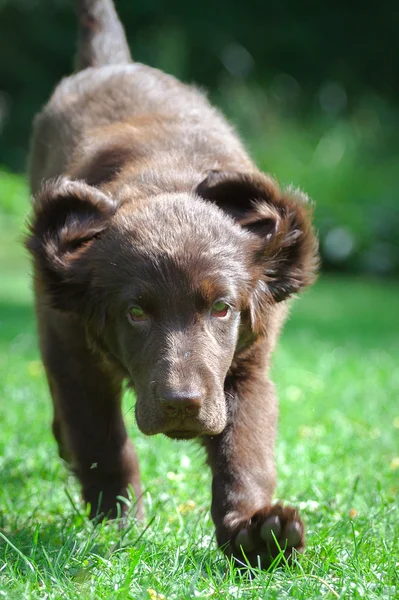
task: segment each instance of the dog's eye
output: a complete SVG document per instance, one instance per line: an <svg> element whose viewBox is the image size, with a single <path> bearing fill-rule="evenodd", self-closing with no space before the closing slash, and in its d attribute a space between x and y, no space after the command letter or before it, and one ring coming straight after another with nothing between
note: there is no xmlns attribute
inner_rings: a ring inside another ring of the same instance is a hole
<svg viewBox="0 0 399 600"><path fill-rule="evenodd" d="M230 307L226 302L220 301L218 301L213 304L211 311L212 316L220 318L226 317L229 313L230 311Z"/></svg>
<svg viewBox="0 0 399 600"><path fill-rule="evenodd" d="M129 322L135 322L133 323L146 321L148 318L148 314L139 306L133 306L128 309L128 311L127 315Z"/></svg>

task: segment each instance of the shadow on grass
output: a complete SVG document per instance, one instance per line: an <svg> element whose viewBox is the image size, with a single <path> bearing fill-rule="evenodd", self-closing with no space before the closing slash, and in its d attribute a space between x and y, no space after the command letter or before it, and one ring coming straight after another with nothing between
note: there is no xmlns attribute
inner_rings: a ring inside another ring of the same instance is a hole
<svg viewBox="0 0 399 600"><path fill-rule="evenodd" d="M110 547L107 543L101 541L95 527L88 523L84 523L84 517L74 516L63 521L58 519L51 523L41 523L33 518L27 523L22 525L15 523L18 527L14 529L12 523L2 523L0 529L0 554L13 570L24 571L26 575L34 573L40 577L47 576L51 577L57 574L57 578L73 580L81 576L83 563L87 572L96 565L88 562L91 553L95 552L96 556L105 557L109 554ZM82 537L82 528L86 535Z"/></svg>
<svg viewBox="0 0 399 600"><path fill-rule="evenodd" d="M134 553L139 558L148 541L146 537L147 528L143 528L133 517L129 523L124 522L122 527L120 521L103 521L96 523L90 521L84 512L77 512L73 506L72 511L66 516L62 516L58 513L48 513L44 522L39 510L35 511L23 522L16 516L10 517L0 514L0 563L4 561L12 571L39 580L52 579L56 577L59 582L83 583L91 578L91 571L96 567L103 567L104 561L109 559L115 552L126 549L131 557Z"/></svg>

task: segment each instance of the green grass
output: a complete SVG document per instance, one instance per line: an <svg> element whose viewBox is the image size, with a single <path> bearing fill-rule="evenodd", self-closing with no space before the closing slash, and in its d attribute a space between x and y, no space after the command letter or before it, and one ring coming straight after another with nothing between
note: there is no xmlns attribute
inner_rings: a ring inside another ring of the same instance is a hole
<svg viewBox="0 0 399 600"><path fill-rule="evenodd" d="M235 570L216 548L209 511L210 479L202 451L193 443L172 442L162 437L148 439L141 435L134 424L132 396L126 395L124 407L128 426L139 453L145 490L146 523L121 529L112 523L93 526L85 517L76 482L58 458L50 430L50 403L38 354L27 262L18 243L21 211L12 207L4 211L0 228L0 596L9 599L100 599L271 598L340 598L393 599L399 597L399 512L397 502L399 491L399 335L397 319L399 284L380 281L350 278L323 279L295 303L274 361L273 372L281 402L279 438L277 450L279 479L277 498L299 505L307 525L307 550L298 565L249 578ZM26 194L22 185L17 194Z"/></svg>

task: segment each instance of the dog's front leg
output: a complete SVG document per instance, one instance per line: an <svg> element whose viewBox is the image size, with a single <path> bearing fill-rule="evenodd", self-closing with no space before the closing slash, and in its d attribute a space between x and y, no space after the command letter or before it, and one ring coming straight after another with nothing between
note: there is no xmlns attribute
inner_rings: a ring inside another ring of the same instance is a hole
<svg viewBox="0 0 399 600"><path fill-rule="evenodd" d="M273 505L272 500L276 480L275 473L274 448L277 420L277 404L273 386L261 372L257 375L252 372L250 377L232 379L227 394L227 402L232 403L231 420L228 426L220 435L206 439L205 444L213 476L212 489L212 515L216 528L217 541L228 556L234 556L240 563L245 564L247 559L251 565L267 568L279 552L279 547L284 549L286 558L291 558L293 548L300 552L304 549L304 527L296 509L278 504Z"/></svg>
<svg viewBox="0 0 399 600"><path fill-rule="evenodd" d="M113 518L118 515L118 496L127 497L129 486L133 487L137 501L136 510L138 518L143 515L143 507L138 460L132 443L128 437L121 412L121 380L104 361L101 356L88 346L83 324L68 316L48 308L38 307L42 354L54 406L53 432L57 440L61 456L69 462L80 480L84 502L90 504L90 517L104 516ZM122 502L119 510L122 515L127 508Z"/></svg>

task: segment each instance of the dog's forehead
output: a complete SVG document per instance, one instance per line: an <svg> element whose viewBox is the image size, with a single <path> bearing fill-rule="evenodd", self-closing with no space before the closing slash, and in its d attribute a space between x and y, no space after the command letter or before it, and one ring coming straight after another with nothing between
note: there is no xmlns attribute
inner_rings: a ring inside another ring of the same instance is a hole
<svg viewBox="0 0 399 600"><path fill-rule="evenodd" d="M190 266L194 258L204 266L209 261L209 265L220 263L238 262L244 258L247 235L229 216L212 203L188 194L165 194L155 198L139 210L122 210L116 215L115 222L118 238L123 238L124 247L156 261L167 255L183 266L185 262Z"/></svg>
<svg viewBox="0 0 399 600"><path fill-rule="evenodd" d="M135 287L139 294L146 295L165 293L175 297L184 295L201 297L206 301L213 301L218 297L233 297L239 293L239 288L246 285L249 275L247 266L246 239L245 233L233 220L212 204L195 198L179 197L161 197L140 211L123 211L115 220L110 237L103 249L112 265L113 284L120 289L125 288L129 295ZM107 277L103 270L102 277Z"/></svg>

